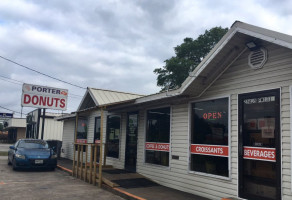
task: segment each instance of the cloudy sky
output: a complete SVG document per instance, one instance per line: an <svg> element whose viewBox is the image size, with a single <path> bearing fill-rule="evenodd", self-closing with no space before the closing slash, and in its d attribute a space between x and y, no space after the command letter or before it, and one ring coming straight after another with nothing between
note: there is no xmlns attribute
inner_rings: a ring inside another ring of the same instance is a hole
<svg viewBox="0 0 292 200"><path fill-rule="evenodd" d="M180 45L185 37L195 38L206 30L216 26L229 27L237 20L292 35L292 3L288 0L253 0L238 1L222 0L155 0L101 0L97 1L87 0L62 1L58 0L43 1L37 0L0 0L0 56L4 57L36 70L82 87L90 87L122 91L141 94L157 93L160 89L156 85L156 77L153 70L164 65L164 61L174 55L173 47ZM75 111L80 102L85 90L53 80L33 72L0 58L0 106L20 112L22 82L69 89L69 100L67 112ZM24 108L22 112L26 113L32 110L32 108ZM0 108L0 112L10 112L10 111ZM19 113L14 115L20 117Z"/></svg>

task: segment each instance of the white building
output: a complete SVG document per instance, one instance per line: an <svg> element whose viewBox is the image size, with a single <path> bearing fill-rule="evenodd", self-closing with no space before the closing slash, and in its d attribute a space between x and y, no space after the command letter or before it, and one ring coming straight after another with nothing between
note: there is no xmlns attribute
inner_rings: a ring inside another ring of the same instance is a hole
<svg viewBox="0 0 292 200"><path fill-rule="evenodd" d="M98 142L100 134L101 108L107 107L103 119L104 125L104 139L108 146L107 163L119 168L135 171L163 185L183 191L213 199L218 199L226 197L236 197L255 200L262 199L267 200L292 199L291 170L292 166L291 162L292 84L292 36L276 32L240 22L235 22L227 33L188 77L179 89L143 97L139 96L126 99L116 99L114 103L110 104L109 100L102 104L97 99L102 99L105 94L88 90L77 111L79 117L77 138L74 134L74 116L68 119L68 127L64 125L64 138L69 138L67 143L80 142ZM70 153L69 159L74 155Z"/></svg>
<svg viewBox="0 0 292 200"><path fill-rule="evenodd" d="M55 113L50 113L46 112L45 115L45 119L44 132L43 139L46 140L62 140L63 125L63 121L57 121L53 118L60 116L61 116L61 114ZM41 139L42 133L42 124L43 112L39 112L38 109L35 110L27 114L27 128L26 137L29 138L36 138Z"/></svg>
<svg viewBox="0 0 292 200"><path fill-rule="evenodd" d="M26 137L26 119L24 118L11 118L4 121L4 130L7 131L8 131L8 140L12 142L16 142L17 140L22 139Z"/></svg>

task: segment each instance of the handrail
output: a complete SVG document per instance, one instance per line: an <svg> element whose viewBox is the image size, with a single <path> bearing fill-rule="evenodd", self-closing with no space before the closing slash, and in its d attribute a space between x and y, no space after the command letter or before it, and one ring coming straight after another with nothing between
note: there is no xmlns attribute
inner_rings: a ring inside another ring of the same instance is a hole
<svg viewBox="0 0 292 200"><path fill-rule="evenodd" d="M100 179L100 176L102 179L102 170L98 170L103 167L102 166L102 161L105 167L106 161L107 144L103 143L101 147L101 143L73 143L73 159L72 176L79 178L83 180L92 184L96 185L96 178ZM103 156L104 160L100 159L101 154L99 152L101 148L104 148L105 152ZM89 159L89 164L88 161L88 157ZM100 188L101 184L99 184Z"/></svg>

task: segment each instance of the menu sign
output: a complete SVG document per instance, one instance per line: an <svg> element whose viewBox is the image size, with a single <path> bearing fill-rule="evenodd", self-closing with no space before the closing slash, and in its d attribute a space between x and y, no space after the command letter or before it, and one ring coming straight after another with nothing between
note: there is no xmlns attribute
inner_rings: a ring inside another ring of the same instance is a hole
<svg viewBox="0 0 292 200"><path fill-rule="evenodd" d="M229 153L229 148L228 146L210 145L192 144L191 145L191 153L194 154L209 155L213 156L228 157Z"/></svg>
<svg viewBox="0 0 292 200"><path fill-rule="evenodd" d="M276 162L276 149L274 148L269 148L255 147L251 147L245 146L244 149L244 153L243 158L246 159L260 160L267 161Z"/></svg>
<svg viewBox="0 0 292 200"><path fill-rule="evenodd" d="M76 139L76 143L87 143L87 139Z"/></svg>
<svg viewBox="0 0 292 200"><path fill-rule="evenodd" d="M275 96L271 96L269 97L264 97L249 99L245 99L244 102L246 104L250 104L261 103L274 102L275 100Z"/></svg>
<svg viewBox="0 0 292 200"><path fill-rule="evenodd" d="M169 148L170 144L168 143L160 143L150 142L146 142L145 145L145 150L148 150L161 151L169 152Z"/></svg>

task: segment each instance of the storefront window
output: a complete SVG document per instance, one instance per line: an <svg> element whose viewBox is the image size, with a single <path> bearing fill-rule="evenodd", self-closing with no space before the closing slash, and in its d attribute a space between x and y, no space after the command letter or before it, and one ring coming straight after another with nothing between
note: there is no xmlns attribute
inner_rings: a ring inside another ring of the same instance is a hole
<svg viewBox="0 0 292 200"><path fill-rule="evenodd" d="M148 110L147 113L146 142L145 147L146 153L145 162L148 163L160 165L165 166L169 166L169 158L170 136L170 109L169 107L167 108L163 108Z"/></svg>
<svg viewBox="0 0 292 200"><path fill-rule="evenodd" d="M228 112L229 102L229 98L222 98L220 99L198 102L192 104L191 139L191 170L193 171L206 173L216 175L228 177L229 175L229 163L228 159L229 155L228 137L229 129L228 131L229 116Z"/></svg>
<svg viewBox="0 0 292 200"><path fill-rule="evenodd" d="M94 143L100 143L100 135L101 123L101 119L100 117L96 117L95 120L95 124L94 139Z"/></svg>
<svg viewBox="0 0 292 200"><path fill-rule="evenodd" d="M80 143L87 143L87 120L85 119L78 119L77 135L77 139L76 137L77 141L75 142Z"/></svg>
<svg viewBox="0 0 292 200"><path fill-rule="evenodd" d="M115 158L119 158L119 145L120 127L120 116L116 115L112 115L107 117L107 156Z"/></svg>

